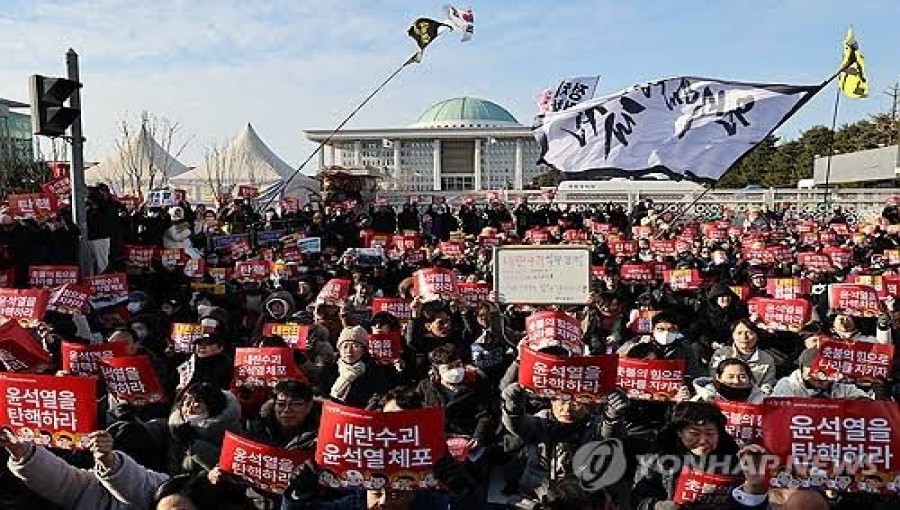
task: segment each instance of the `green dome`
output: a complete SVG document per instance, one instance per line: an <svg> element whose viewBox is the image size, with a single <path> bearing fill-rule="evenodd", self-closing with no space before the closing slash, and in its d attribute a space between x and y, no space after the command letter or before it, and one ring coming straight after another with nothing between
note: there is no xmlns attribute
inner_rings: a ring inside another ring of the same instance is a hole
<svg viewBox="0 0 900 510"><path fill-rule="evenodd" d="M519 122L504 108L490 101L474 98L465 97L445 100L435 104L422 114L412 127L481 127L520 126Z"/></svg>

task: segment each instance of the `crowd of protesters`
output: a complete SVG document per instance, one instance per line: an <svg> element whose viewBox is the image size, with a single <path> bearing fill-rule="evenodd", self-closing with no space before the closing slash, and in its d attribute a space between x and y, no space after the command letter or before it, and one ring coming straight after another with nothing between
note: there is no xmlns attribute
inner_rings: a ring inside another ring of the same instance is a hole
<svg viewBox="0 0 900 510"><path fill-rule="evenodd" d="M147 509L350 508L418 509L487 508L492 485L505 497L546 508L659 510L679 508L672 500L678 473L629 467L618 483L592 491L580 480L576 451L591 441L619 438L629 455L731 456L735 461L763 453L759 445L740 447L728 433L716 400L758 403L771 396L894 400L899 392L894 376L866 385L817 380L809 374L821 337L890 344L897 342L894 301L887 298L878 317L858 317L828 307L827 284L844 281L851 274L891 274L884 252L900 246L898 207L889 205L861 237L840 233L834 243L852 250L850 261L827 268L805 268L792 256L779 260L747 260L742 249L750 236L761 237L794 253L822 251L824 244L798 234L799 219L765 208L729 213L719 220L739 229L714 240L699 232L675 254L654 253L650 239L675 239L691 228L691 214L678 218L645 200L630 210L613 205L506 204L502 201L392 205L328 199L288 212L279 205L258 210L250 201L235 200L217 210L187 203L127 211L102 185L89 193L88 234L93 269L98 273L129 272L128 318L118 325L99 320L93 313L71 315L49 312L34 339L54 357L46 373L60 373L60 342L124 342L129 353L148 355L171 404L130 405L102 392L100 429L89 436L87 451L51 449L11 435L0 438L8 458L0 480L1 508ZM488 301L471 307L460 299L428 301L414 294L410 275L420 267L447 267L469 282L493 282L492 248L480 240L495 237L505 244L589 244L595 268L589 305L559 308L581 321L585 350L572 353L564 344L542 344L542 352L558 356L616 353L625 358L685 360L684 386L668 401L635 400L619 390L592 404L568 398L541 399L518 384L518 360L527 316L537 309ZM472 455L463 462L443 458L434 467L443 489L343 491L320 486L317 467L311 462L296 471L285 494L271 494L249 486L217 466L224 433L233 432L284 449L314 450L324 401L377 410L443 407L447 435L467 437ZM194 282L212 283L209 273L197 280L155 261L141 272L129 267L123 247L136 245L181 248L205 259L206 268L232 268L237 261L227 247L214 249L216 235L284 231L279 241L255 247L242 258L264 258L282 266L281 251L299 238L321 238L321 252L299 254L291 274L277 272L264 283L226 282L223 294L198 289ZM15 269L15 287L27 287L30 265L75 263L77 232L64 211L50 219L22 220L0 215L0 244L6 245L5 267ZM283 338L264 334L262 323L296 323L310 327L305 346L294 354L304 378L281 381L260 397L231 388L234 348L285 345ZM801 487L774 488L758 473L749 471L730 493L729 508L899 508L897 498ZM735 286L747 286L750 297L767 296L766 280L773 277L806 277L813 317L799 332L775 330L750 311ZM620 266L639 261L668 263L671 268L699 270L705 284L699 290L677 290L660 281L633 284L620 278ZM373 263L355 252L378 234L418 235L422 249L404 252L388 249ZM402 330L405 341L399 362L380 362L368 352L368 334ZM189 354L174 353L169 337L172 323L202 323L205 332ZM386 312L370 313L374 297L400 297L411 301L412 318L406 323ZM348 278L353 284L348 300L340 305L318 302L317 293L331 278ZM607 237L615 230L639 242L635 253L614 253ZM635 319L640 309L656 310L650 331L636 334ZM450 257L439 250L440 242L461 242L461 253ZM817 229L847 221L839 207ZM179 367L190 361L193 369L188 380L179 379ZM548 233L537 242L531 233L537 229Z"/></svg>

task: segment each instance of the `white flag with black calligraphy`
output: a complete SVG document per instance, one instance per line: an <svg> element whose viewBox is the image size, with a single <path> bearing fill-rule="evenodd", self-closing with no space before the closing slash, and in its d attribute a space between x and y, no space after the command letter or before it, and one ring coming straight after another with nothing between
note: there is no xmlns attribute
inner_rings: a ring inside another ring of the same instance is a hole
<svg viewBox="0 0 900 510"><path fill-rule="evenodd" d="M541 162L551 165L571 178L624 177L640 178L649 174L664 174L673 179L686 179L713 184L742 156L777 128L825 85L800 86L735 82L695 77L676 77L635 86L615 94L584 102L562 112L548 113L534 134L542 148Z"/></svg>
<svg viewBox="0 0 900 510"><path fill-rule="evenodd" d="M559 83L554 93L552 100L552 110L557 112L565 110L585 101L593 98L600 76L591 76L589 77L580 77L565 79Z"/></svg>

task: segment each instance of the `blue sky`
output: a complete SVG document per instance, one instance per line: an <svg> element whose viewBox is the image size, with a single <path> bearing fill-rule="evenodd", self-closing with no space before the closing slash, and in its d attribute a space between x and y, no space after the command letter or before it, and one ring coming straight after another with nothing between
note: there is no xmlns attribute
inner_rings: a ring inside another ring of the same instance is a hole
<svg viewBox="0 0 900 510"><path fill-rule="evenodd" d="M84 117L88 159L98 159L116 147L117 123L147 110L181 123L190 141L180 160L191 166L202 162L205 147L228 140L248 121L280 156L295 165L314 148L303 137L302 129L333 127L379 82L412 53L414 45L404 32L416 16L440 17L443 2L356 0L189 0L142 2L127 0L0 0L0 97L28 101L28 74L63 75L65 50L73 46L82 56ZM490 99L508 108L521 122L528 123L535 112L535 94L566 76L601 74L598 96L641 81L680 74L751 81L808 84L821 82L837 69L841 44L848 23L853 25L867 62L873 97L863 101L842 100L841 124L889 109L889 99L881 93L900 78L897 26L900 4L895 0L786 0L701 2L594 0L482 0L459 4L474 7L476 26L474 40L464 44L448 33L430 47L424 63L407 68L357 116L351 127L386 127L410 124L435 101L465 95ZM833 88L822 92L779 132L790 139L813 124L829 124L834 95Z"/></svg>

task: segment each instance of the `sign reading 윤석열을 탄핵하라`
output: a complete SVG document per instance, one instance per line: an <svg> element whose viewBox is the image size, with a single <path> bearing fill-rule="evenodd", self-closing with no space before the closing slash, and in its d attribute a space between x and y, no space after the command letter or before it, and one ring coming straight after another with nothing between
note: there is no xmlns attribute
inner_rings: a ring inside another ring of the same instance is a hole
<svg viewBox="0 0 900 510"><path fill-rule="evenodd" d="M579 179L604 176L640 177L649 174L664 174L673 179L686 179L710 183L716 182L736 160L772 132L825 85L801 86L737 82L695 77L674 77L633 86L615 94L580 103L561 112L548 113L534 134L542 149L542 161L567 174L577 174Z"/></svg>

